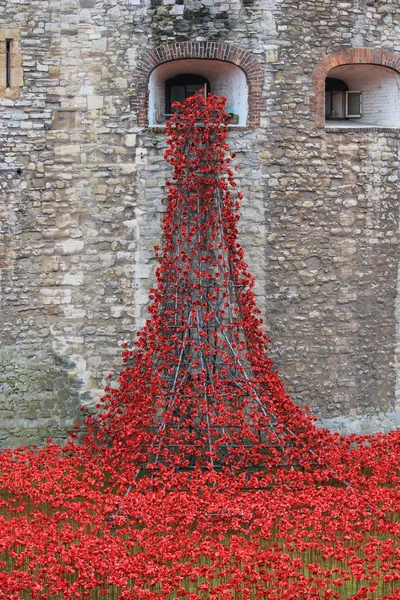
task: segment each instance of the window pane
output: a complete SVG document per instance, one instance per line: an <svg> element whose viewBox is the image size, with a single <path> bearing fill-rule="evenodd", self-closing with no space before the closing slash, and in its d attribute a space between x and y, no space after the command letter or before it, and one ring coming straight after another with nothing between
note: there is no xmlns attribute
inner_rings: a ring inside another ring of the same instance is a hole
<svg viewBox="0 0 400 600"><path fill-rule="evenodd" d="M360 115L361 113L361 95L358 91L353 93L348 93L348 98L347 100L348 104L348 108L347 112L349 116L354 115Z"/></svg>
<svg viewBox="0 0 400 600"><path fill-rule="evenodd" d="M181 103L182 105L185 101L185 86L183 85L181 86L171 86L171 91L170 89L171 97L170 95L171 101L171 112L175 112L176 109L172 108L172 104L177 101Z"/></svg>
<svg viewBox="0 0 400 600"><path fill-rule="evenodd" d="M189 97L194 95L198 93L200 89L204 89L204 83L200 84L188 84L186 87L186 97Z"/></svg>
<svg viewBox="0 0 400 600"><path fill-rule="evenodd" d="M343 118L344 116L344 92L338 91L340 92L332 92L332 116L338 118Z"/></svg>
<svg viewBox="0 0 400 600"><path fill-rule="evenodd" d="M327 117L331 117L332 115L332 97L331 92L326 92L325 97L325 116Z"/></svg>
<svg viewBox="0 0 400 600"><path fill-rule="evenodd" d="M11 39L7 39L5 40L6 46L6 67L5 71L6 79L6 87L7 89L11 88L11 59L12 41Z"/></svg>

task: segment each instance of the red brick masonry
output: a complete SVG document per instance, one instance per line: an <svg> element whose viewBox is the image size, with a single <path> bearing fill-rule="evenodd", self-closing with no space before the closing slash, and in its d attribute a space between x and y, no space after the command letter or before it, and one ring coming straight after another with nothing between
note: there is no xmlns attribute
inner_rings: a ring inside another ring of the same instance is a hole
<svg viewBox="0 0 400 600"><path fill-rule="evenodd" d="M315 112L315 123L317 127L321 128L325 126L325 80L329 72L335 67L350 64L370 64L388 67L400 73L400 54L380 49L366 48L353 48L351 49L344 49L325 56L315 69L313 78L315 94L312 107Z"/></svg>
<svg viewBox="0 0 400 600"><path fill-rule="evenodd" d="M176 60L191 58L226 61L235 64L244 71L249 89L249 102L248 127L255 127L259 125L261 108L263 108L263 99L261 93L263 78L261 66L253 55L247 51L228 44L213 42L194 42L188 41L158 47L139 57L138 63L133 82L133 94L131 98L131 108L138 116L138 125L144 127L148 126L148 82L151 72L158 66L164 63Z"/></svg>

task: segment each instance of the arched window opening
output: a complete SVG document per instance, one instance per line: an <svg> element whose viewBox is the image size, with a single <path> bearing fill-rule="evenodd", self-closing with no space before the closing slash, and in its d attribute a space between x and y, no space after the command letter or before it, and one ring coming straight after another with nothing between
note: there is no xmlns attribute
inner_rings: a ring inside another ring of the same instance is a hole
<svg viewBox="0 0 400 600"><path fill-rule="evenodd" d="M176 102L184 103L187 98L196 94L201 90L203 90L205 94L211 93L211 88L209 80L201 75L187 74L182 74L169 79L165 83L165 115L169 116L174 113L176 109L173 108L173 103Z"/></svg>
<svg viewBox="0 0 400 600"><path fill-rule="evenodd" d="M377 126L400 127L400 78L398 73L387 67L369 64L346 64L334 68L329 71L325 81L325 120L329 122L329 126L349 126L353 127L362 126Z"/></svg>
<svg viewBox="0 0 400 600"><path fill-rule="evenodd" d="M166 121L173 112L172 104L176 101L182 102L188 97L196 93L201 89L205 89L207 93L222 95L227 98L226 107L227 112L230 116L230 125L247 125L248 107L248 87L245 73L240 67L227 61L210 59L190 59L174 60L157 66L150 75L148 86L149 95L148 116L149 126L164 125Z"/></svg>

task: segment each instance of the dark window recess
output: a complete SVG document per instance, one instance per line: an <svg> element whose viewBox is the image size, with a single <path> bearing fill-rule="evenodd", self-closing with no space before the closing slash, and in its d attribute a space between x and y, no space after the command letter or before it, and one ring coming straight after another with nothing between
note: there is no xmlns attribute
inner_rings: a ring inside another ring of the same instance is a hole
<svg viewBox="0 0 400 600"><path fill-rule="evenodd" d="M182 74L169 79L165 83L165 113L169 115L176 111L171 105L175 102L185 103L184 102L187 98L196 94L202 89L206 91L204 92L209 94L211 90L209 81L204 76L189 74Z"/></svg>
<svg viewBox="0 0 400 600"><path fill-rule="evenodd" d="M361 118L362 114L362 93L359 91L350 91L348 85L342 80L334 78L327 78L325 85L325 117L327 120L338 119Z"/></svg>
<svg viewBox="0 0 400 600"><path fill-rule="evenodd" d="M6 71L5 75L7 76L5 78L6 82L6 88L11 88L11 58L12 40L8 39L5 40L6 62L5 67Z"/></svg>
<svg viewBox="0 0 400 600"><path fill-rule="evenodd" d="M325 85L325 115L326 119L333 119L337 118L341 119L345 118L346 107L345 104L346 96L345 92L349 89L346 83L339 79L333 78L327 78Z"/></svg>

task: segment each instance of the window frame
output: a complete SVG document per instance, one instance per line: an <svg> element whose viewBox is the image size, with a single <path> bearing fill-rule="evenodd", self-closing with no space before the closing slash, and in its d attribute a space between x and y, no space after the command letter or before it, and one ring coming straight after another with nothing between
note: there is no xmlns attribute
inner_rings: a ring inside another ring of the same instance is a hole
<svg viewBox="0 0 400 600"><path fill-rule="evenodd" d="M172 109L171 92L171 88L178 85L185 86L185 99L191 96L187 96L186 86L191 85L205 85L205 93L211 93L211 86L209 80L204 76L193 73L183 73L170 78L165 81L165 116L167 117L173 114Z"/></svg>
<svg viewBox="0 0 400 600"><path fill-rule="evenodd" d="M345 92L345 114L346 118L360 118L363 116L362 109L363 109L362 104L363 99L362 97L362 93L361 91L353 90L349 90ZM359 95L359 99L360 109L359 114L349 114L349 95L351 94L357 94Z"/></svg>

